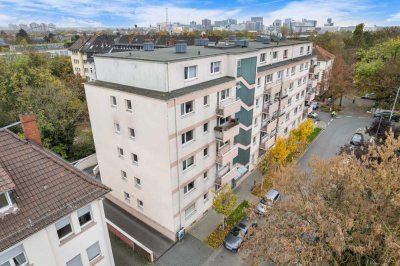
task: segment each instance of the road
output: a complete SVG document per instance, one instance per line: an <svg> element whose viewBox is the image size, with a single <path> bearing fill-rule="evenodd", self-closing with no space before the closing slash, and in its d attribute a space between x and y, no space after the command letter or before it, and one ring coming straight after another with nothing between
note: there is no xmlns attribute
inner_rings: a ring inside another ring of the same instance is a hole
<svg viewBox="0 0 400 266"><path fill-rule="evenodd" d="M360 128L364 128L372 123L372 118L368 115L356 114L358 115L349 115L343 114L332 120L326 113L321 113L320 116L322 121L327 124L326 129L320 133L302 157L298 162L300 168L307 172L311 170L308 163L314 156L316 156L321 159L329 159L336 155L340 148L341 147L349 142L354 133Z"/></svg>

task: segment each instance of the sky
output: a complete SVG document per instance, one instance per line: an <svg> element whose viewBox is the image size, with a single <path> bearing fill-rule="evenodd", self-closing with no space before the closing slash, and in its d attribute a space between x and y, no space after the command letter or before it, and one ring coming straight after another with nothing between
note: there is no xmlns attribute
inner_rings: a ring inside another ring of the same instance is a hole
<svg viewBox="0 0 400 266"><path fill-rule="evenodd" d="M400 26L400 0L270 0L171 0L167 1L153 0L20 0L0 0L0 26L6 26L10 23L17 24L28 24L34 21L38 23L53 23L59 27L126 27L155 25L166 20L166 8L168 8L169 22L175 22L188 23L193 20L200 23L203 18L208 18L212 20L221 20L229 18L236 18L240 22L248 20L253 16L264 16L264 25L270 25L276 19L291 18L297 20L304 18L318 20L318 26L323 26L327 18L332 18L336 26L344 26L355 25L362 22L369 26L377 25L382 26L395 25Z"/></svg>

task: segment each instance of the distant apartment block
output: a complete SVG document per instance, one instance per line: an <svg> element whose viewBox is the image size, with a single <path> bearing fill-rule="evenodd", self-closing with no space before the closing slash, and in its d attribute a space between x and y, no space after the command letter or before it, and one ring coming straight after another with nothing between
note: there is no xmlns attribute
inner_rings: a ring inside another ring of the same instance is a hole
<svg viewBox="0 0 400 266"><path fill-rule="evenodd" d="M11 131L0 129L0 265L5 266L28 265L51 265L84 266L94 265L103 266L109 266L114 264L102 203L102 198L111 190L103 185L98 183L52 153L42 148L38 131L34 124L34 116L25 116L21 118L25 134L29 141L21 139Z"/></svg>
<svg viewBox="0 0 400 266"><path fill-rule="evenodd" d="M101 177L104 184L112 188L109 198L135 216L173 240L180 229L189 227L199 219L212 207L213 192L225 185L236 187L254 168L260 155L274 145L276 138L288 136L289 132L305 119L309 111L305 106L306 95L313 48L311 42L292 41L270 42L249 42L243 39L209 46L187 46L181 43L174 47L149 51L136 51L97 55L94 58L98 80L84 84Z"/></svg>

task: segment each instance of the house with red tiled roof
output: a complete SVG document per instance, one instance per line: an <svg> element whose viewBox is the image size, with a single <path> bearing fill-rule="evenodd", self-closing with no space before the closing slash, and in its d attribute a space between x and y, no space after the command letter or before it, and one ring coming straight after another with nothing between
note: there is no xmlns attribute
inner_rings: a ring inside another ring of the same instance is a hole
<svg viewBox="0 0 400 266"><path fill-rule="evenodd" d="M0 266L30 265L94 265L103 266L114 265L114 261L107 229L102 202L103 198L111 189L99 183L40 145L40 140L34 116L25 116L21 118L26 140L6 129L0 129Z"/></svg>

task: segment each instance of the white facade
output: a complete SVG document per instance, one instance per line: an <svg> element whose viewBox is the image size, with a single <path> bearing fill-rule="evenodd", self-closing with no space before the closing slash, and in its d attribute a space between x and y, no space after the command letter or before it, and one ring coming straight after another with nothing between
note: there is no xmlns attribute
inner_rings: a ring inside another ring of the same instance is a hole
<svg viewBox="0 0 400 266"><path fill-rule="evenodd" d="M72 228L72 232L60 240L57 232L56 223L52 224L37 232L15 245L0 253L0 265L53 265L62 266L66 265L70 266L77 265L89 266L90 265L107 266L114 265L114 261L103 211L102 200L97 200L84 207L90 210L91 220L86 222L81 227L78 217L84 212L75 211L62 219L69 218ZM80 255L80 260L76 257ZM74 263L71 260L75 258Z"/></svg>
<svg viewBox="0 0 400 266"><path fill-rule="evenodd" d="M260 149L267 149L274 144L276 135L285 136L306 117L303 112L313 44L303 42L287 45L269 46L256 50L238 53L219 53L210 56L163 62L150 60L101 56L95 57L96 72L98 82L84 84L102 182L112 188L109 198L143 221L170 238L175 239L176 232L182 228L188 228L212 206L213 191L226 184L235 184L245 172L253 169L258 159ZM254 92L254 100L250 103L237 98L238 83L243 84L249 92ZM252 62L255 82L248 82L245 76L240 76L238 70L242 66L244 73L248 58ZM235 118L241 112L251 112L250 125L246 126ZM251 132L251 142L246 144L236 141L241 131ZM248 162L244 163L237 158L245 156L247 150L250 154ZM191 93L174 94L177 89L184 92L187 88ZM278 71L283 71L283 76L278 79ZM272 80L266 80L269 74L273 75ZM271 104L276 94L278 100ZM237 64L243 60L243 66ZM217 80L221 82L207 84ZM192 89L200 85L201 89ZM286 76L287 68L290 73Z"/></svg>

